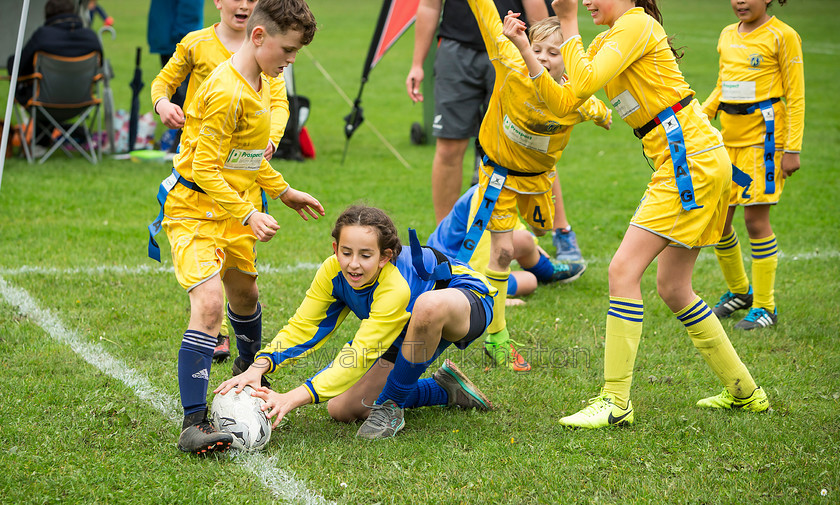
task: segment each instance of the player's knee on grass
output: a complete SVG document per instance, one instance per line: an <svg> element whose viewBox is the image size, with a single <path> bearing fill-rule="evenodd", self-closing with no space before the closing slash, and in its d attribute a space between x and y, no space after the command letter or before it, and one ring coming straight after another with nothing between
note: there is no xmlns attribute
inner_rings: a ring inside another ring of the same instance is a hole
<svg viewBox="0 0 840 505"><path fill-rule="evenodd" d="M534 292L538 286L538 282L536 276L527 271L513 271L510 275L516 279L516 290L512 296L525 296Z"/></svg>
<svg viewBox="0 0 840 505"><path fill-rule="evenodd" d="M354 402L358 405L351 405L351 402L346 398L339 396L328 401L327 406L328 413L333 420L343 423L351 423L364 420L368 417L370 410L362 405L361 402Z"/></svg>

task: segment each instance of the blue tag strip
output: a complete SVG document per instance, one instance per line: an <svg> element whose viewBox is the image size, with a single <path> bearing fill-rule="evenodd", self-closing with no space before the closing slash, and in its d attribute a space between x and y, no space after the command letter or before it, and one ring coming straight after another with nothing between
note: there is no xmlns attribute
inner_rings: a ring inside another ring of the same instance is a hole
<svg viewBox="0 0 840 505"><path fill-rule="evenodd" d="M692 181L688 166L684 138L680 124L671 108L667 108L661 112L657 116L666 133L677 185L683 209L687 211L703 207L696 204Z"/></svg>
<svg viewBox="0 0 840 505"><path fill-rule="evenodd" d="M419 277L425 281L433 280L434 281L451 279L451 269L447 263L441 263L436 266L433 272L427 272L423 259L422 247L418 240L415 229L409 228L409 242L411 253L412 264Z"/></svg>
<svg viewBox="0 0 840 505"><path fill-rule="evenodd" d="M746 173L742 171L736 166L732 163L732 180L739 186L745 188L742 194L742 198L747 199L751 197L748 193L749 188L752 183L752 178Z"/></svg>
<svg viewBox="0 0 840 505"><path fill-rule="evenodd" d="M507 169L492 161L485 155L483 158L483 164L493 167L493 172L486 188L481 202L471 225L463 241L456 258L464 263L468 263L472 256L475 248L480 240L486 228L507 176Z"/></svg>
<svg viewBox="0 0 840 505"><path fill-rule="evenodd" d="M775 124L773 104L772 100L764 100L758 104L764 117L765 125L764 153L765 173L765 194L771 194L775 193L775 163L774 159L775 153Z"/></svg>
<svg viewBox="0 0 840 505"><path fill-rule="evenodd" d="M169 192L179 183L197 192L205 193L198 185L191 181L184 179L173 167L172 174L162 181L157 194L157 200L160 206L160 211L157 217L148 227L150 235L148 246L148 256L153 259L160 262L161 258L160 248L154 237L161 231L161 224L164 217L164 205Z"/></svg>
<svg viewBox="0 0 840 505"><path fill-rule="evenodd" d="M161 261L161 257L160 248L154 237L161 231L161 225L164 215L164 205L168 194L177 182L180 176L173 167L172 174L161 182L157 195L157 200L160 206L160 210L158 215L152 223L148 227L149 232L148 255L151 258L159 262Z"/></svg>

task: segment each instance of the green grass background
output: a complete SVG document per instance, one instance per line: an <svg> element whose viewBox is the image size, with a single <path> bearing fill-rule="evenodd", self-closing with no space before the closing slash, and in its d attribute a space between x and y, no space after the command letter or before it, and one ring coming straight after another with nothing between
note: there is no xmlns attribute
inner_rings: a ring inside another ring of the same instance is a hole
<svg viewBox="0 0 840 505"><path fill-rule="evenodd" d="M266 452L273 464L325 498L342 503L835 503L840 493L838 450L840 383L838 303L840 243L836 162L840 134L835 113L839 74L834 0L810 0L772 9L802 35L806 68L806 129L801 170L790 180L780 204L770 213L781 251L776 290L780 320L776 328L748 333L732 331L733 321L723 321L739 354L772 399L773 412L763 415L697 410L695 401L720 390L714 377L694 350L684 330L656 295L654 275L646 275L642 284L646 308L644 336L636 363L633 396L637 424L627 429L568 431L556 422L598 391L602 378L608 264L650 175L639 143L620 120L609 133L586 123L577 128L559 166L567 210L590 268L572 285L542 287L521 307L508 309L509 326L535 367L528 375L486 368L478 347L451 356L497 405L490 414L431 408L408 412L406 428L395 439L371 444L354 439L356 427L332 422L323 406L303 407L273 437ZM61 322L72 336L119 359L177 404L176 358L190 307L165 254L162 268L146 257L146 225L158 212L154 196L168 166L107 159L96 166L58 154L43 166L7 159L0 191L0 280L7 289L20 289ZM278 496L242 468L249 463L226 456L201 459L180 453L175 446L181 422L168 418L132 389L88 363L6 295L0 303L0 503L278 503ZM362 201L387 209L403 234L410 225L424 238L434 227L429 180L433 147L410 144L410 123L422 120L422 105L411 105L404 91L414 31L407 32L372 72L363 97L366 122L354 135L343 165L343 118L351 109L333 84L354 98L380 3L375 1L312 0L320 31L294 64L298 90L313 101L307 126L317 150L316 160L272 163L292 185L316 195L327 209L326 219L305 223L277 202L270 209L283 227L274 240L258 248L266 340L292 315L314 273L313 265L331 253L330 231L334 217L350 203ZM721 27L735 20L728 2L662 0L665 28L687 52L680 66L700 99L712 91L717 71L716 40ZM129 108L134 47L144 46L148 1L101 3L116 20L117 38L104 44L117 73L113 86L118 108ZM703 251L695 271L694 288L710 304L726 289L712 251ZM328 352L272 377L277 389L295 387L329 360ZM152 110L147 88L160 66L156 55L143 54L143 111ZM351 337L358 323L348 319L328 348L331 352ZM406 167L379 141L373 127L408 161ZM213 367L211 385L230 376L228 365ZM585 42L601 29L582 18ZM215 22L219 17L209 1L204 22ZM747 244L740 215L735 228ZM472 174L465 162L464 181Z"/></svg>

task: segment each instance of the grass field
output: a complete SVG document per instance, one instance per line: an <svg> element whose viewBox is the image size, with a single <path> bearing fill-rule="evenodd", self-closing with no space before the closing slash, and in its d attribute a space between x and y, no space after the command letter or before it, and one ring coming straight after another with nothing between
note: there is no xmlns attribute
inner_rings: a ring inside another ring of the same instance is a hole
<svg viewBox="0 0 840 505"><path fill-rule="evenodd" d="M157 215L155 193L168 165L107 160L95 166L57 154L43 166L7 159L0 194L0 502L9 503L467 503L837 503L840 492L840 359L838 293L840 289L840 183L835 170L840 134L833 101L838 95L840 45L835 31L836 0L810 0L772 9L802 35L806 68L806 130L801 169L790 181L772 219L781 252L776 290L780 320L776 328L748 333L734 331L731 320L723 323L741 357L770 396L773 411L763 415L699 410L695 400L719 392L718 383L692 346L681 325L656 295L653 271L642 280L647 316L632 389L637 421L631 428L590 431L563 430L556 421L596 394L602 382L604 327L608 296L607 267L650 175L637 140L623 122L608 132L587 124L577 127L559 168L568 212L590 267L583 277L570 285L541 287L523 306L508 309L510 330L535 368L526 375L486 368L478 347L451 356L497 406L490 414L429 408L408 412L406 428L393 440L367 444L354 438L356 427L332 422L323 406L307 406L294 413L261 454L196 458L176 450L181 417L176 376L177 349L189 314L188 300L174 278L167 253L161 265L146 257L147 224ZM387 209L403 234L410 225L425 239L434 227L429 181L433 147L410 144L409 124L422 120L422 106L409 104L403 84L410 60L413 31L409 31L374 69L362 99L367 121L354 136L343 164L343 118L351 110L343 94L354 98L380 3L373 1L312 0L320 31L295 64L297 88L313 102L308 128L318 152L315 161L272 163L294 187L316 194L327 210L326 219L305 223L276 202L270 209L283 227L274 241L259 246L260 285L266 341L292 316L319 263L332 252L329 234L334 217L350 203L362 201ZM687 50L681 68L701 99L711 91L717 75L716 40L721 27L735 20L727 1L662 0L666 30ZM117 73L114 86L118 107L128 109L134 46L144 46L148 2L101 2L116 21L117 39L105 45ZM712 251L703 251L695 271L694 290L712 305L726 288ZM330 360L329 352L273 375L275 389L293 388ZM358 323L350 317L328 348L334 350L351 337ZM157 55L144 55L145 96L157 69ZM230 376L228 364L212 369L211 386ZM598 30L581 19L585 42ZM207 24L219 18L208 1ZM746 235L741 218L735 224L744 244ZM400 163L383 139L407 161Z"/></svg>

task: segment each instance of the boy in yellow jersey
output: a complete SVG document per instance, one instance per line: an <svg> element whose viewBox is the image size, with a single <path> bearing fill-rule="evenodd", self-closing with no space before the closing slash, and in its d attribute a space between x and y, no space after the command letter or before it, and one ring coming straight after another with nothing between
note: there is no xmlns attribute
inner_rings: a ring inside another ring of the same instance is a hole
<svg viewBox="0 0 840 505"><path fill-rule="evenodd" d="M479 195L482 210L476 215L458 258L468 262L471 251L470 245L477 242L484 224L491 233L490 257L485 274L498 291L494 306L494 319L487 331L484 350L497 363L521 371L529 370L530 366L515 349L506 326L504 312L511 262L514 256L513 231L520 214L539 236L553 229L554 205L551 188L556 175L554 168L568 142L573 125L591 119L598 125L608 129L611 123L611 112L600 100L593 98L583 101L567 114L555 115L536 91L520 50L527 50L556 82L564 81L564 64L559 52L562 37L558 20L554 16L533 24L530 30L531 43L523 32L510 41L503 33L503 26L492 0L469 0L469 5L476 18L495 73L494 89L479 132L478 144L484 156L479 172Z"/></svg>
<svg viewBox="0 0 840 505"><path fill-rule="evenodd" d="M185 416L178 446L182 451L202 454L227 449L232 440L229 434L216 431L208 422L206 398L213 352L220 326L224 291L229 301L227 310L237 341L242 366L249 367L261 345L261 310L258 300L255 242L269 241L280 227L273 217L258 210L249 197L257 186L296 211L304 219L325 214L321 204L309 194L291 188L263 157L271 126L270 109L271 101L269 77L277 77L285 67L293 62L299 49L311 41L316 28L314 17L303 0L260 0L247 24L247 38L239 50L215 69L198 88L187 107L180 153L175 156L173 173L161 186L158 197L162 205L162 224L170 244L176 277L189 294L191 309L189 325L183 336L178 358L178 379ZM161 223L159 219L149 227L153 235Z"/></svg>
<svg viewBox="0 0 840 505"><path fill-rule="evenodd" d="M220 63L230 58L246 39L246 24L258 0L213 0L220 13L220 22L206 28L189 33L177 44L175 53L153 81L151 87L151 96L155 111L161 118L162 123L171 129L182 128L184 123L184 110L170 101L172 95L185 78L190 77L184 103L186 108L200 85ZM264 154L267 160L270 160L285 130L289 115L289 108L285 82L281 75L276 78L269 78L272 91L271 117L272 125L268 144Z"/></svg>
<svg viewBox="0 0 840 505"><path fill-rule="evenodd" d="M176 51L151 84L151 95L155 112L159 114L164 125L172 129L181 129L185 123L183 109L169 100L188 75L189 79L184 103L186 108L200 85L219 64L230 58L246 39L246 24L258 0L214 0L215 7L220 11L220 22L206 28L189 33L176 46ZM282 75L270 79L272 94L271 117L272 123L269 141L264 153L265 160L270 160L284 133L289 115L289 108L285 81ZM220 362L230 356L227 322L224 313L213 359ZM256 190L250 200L260 207L263 198L262 191Z"/></svg>
<svg viewBox="0 0 840 505"><path fill-rule="evenodd" d="M657 289L661 298L683 325L697 350L724 386L722 393L696 402L700 407L742 409L761 413L769 408L769 400L739 358L720 323L706 303L695 294L690 281L700 248L718 243L725 218L733 172L719 132L711 126L677 65L677 56L661 24L662 17L655 0L587 0L583 1L595 24L609 26L585 50L578 30L578 0L554 0L552 5L562 23L565 40L560 49L571 77L567 85L557 86L551 79L537 78L533 83L557 114L571 109L576 103L603 88L618 113L632 128L655 168L646 191L609 266L609 307L606 320L604 382L601 392L582 410L559 419L563 426L591 428L633 424L634 412L630 396L635 361L641 337L644 312L640 281L652 261L657 260ZM533 73L538 65L528 64Z"/></svg>
<svg viewBox="0 0 840 505"><path fill-rule="evenodd" d="M703 110L711 119L720 112L723 140L733 164L752 177L753 184L744 191L733 186L722 239L714 249L728 288L712 311L720 318L728 317L737 310L749 309L748 314L734 326L739 329L750 330L777 324L777 311L774 296L775 277L778 263L778 247L770 222L770 207L779 201L786 179L799 169L804 126L804 75L801 39L795 30L767 12L773 0L730 0L739 22L725 27L721 33L717 48L720 55L720 70L716 87L703 104ZM744 219L749 236L752 255L752 286L746 274L739 241L731 224L738 206L744 206ZM779 0L781 6L787 0Z"/></svg>

